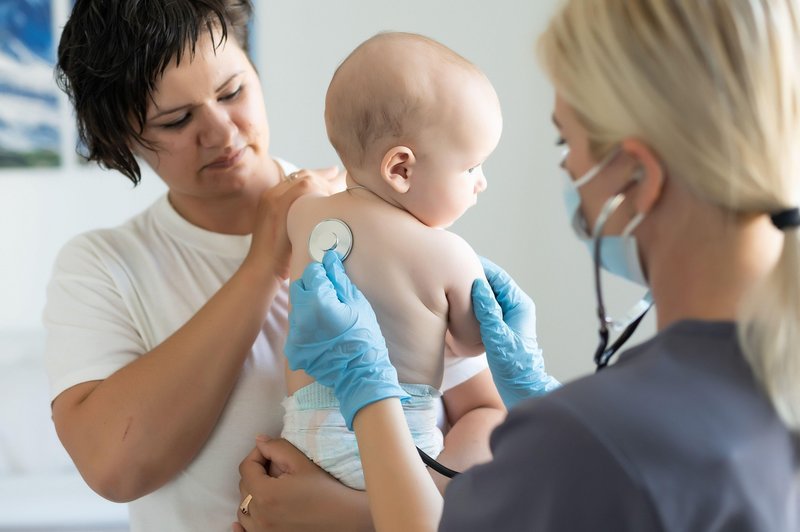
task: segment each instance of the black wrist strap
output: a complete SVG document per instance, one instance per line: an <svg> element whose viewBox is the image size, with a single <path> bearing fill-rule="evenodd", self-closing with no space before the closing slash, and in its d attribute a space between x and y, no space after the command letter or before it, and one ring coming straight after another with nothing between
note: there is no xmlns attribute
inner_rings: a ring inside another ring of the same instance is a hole
<svg viewBox="0 0 800 532"><path fill-rule="evenodd" d="M794 228L800 226L800 208L794 207L771 215L771 220L774 226L780 230L783 230L787 228Z"/></svg>

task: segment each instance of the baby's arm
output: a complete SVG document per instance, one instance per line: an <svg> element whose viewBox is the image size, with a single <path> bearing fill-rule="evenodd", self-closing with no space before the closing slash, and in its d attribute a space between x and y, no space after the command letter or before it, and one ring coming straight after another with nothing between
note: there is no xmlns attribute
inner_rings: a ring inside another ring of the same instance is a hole
<svg viewBox="0 0 800 532"><path fill-rule="evenodd" d="M446 343L456 356L471 356L482 354L484 350L480 334L479 325L474 315L472 306L471 289L473 281L478 278L485 278L482 266L478 257L470 246L461 238L453 233L443 232L445 249L448 284L445 288L448 305L448 331L446 335Z"/></svg>
<svg viewBox="0 0 800 532"><path fill-rule="evenodd" d="M307 195L299 198L293 203L287 214L287 231L292 250L289 268L289 278L293 281L301 276L304 269L312 260L308 250L308 240L314 225L319 221L318 207L319 203L324 196L316 195Z"/></svg>
<svg viewBox="0 0 800 532"><path fill-rule="evenodd" d="M308 240L314 226L319 220L319 203L325 201L325 197L308 195L299 198L293 203L287 214L287 232L292 248L289 270L289 277L292 282L301 277L305 268L312 260L308 250ZM285 367L287 391L289 395L314 381L301 370L291 371L287 363ZM293 304L290 299L289 304Z"/></svg>

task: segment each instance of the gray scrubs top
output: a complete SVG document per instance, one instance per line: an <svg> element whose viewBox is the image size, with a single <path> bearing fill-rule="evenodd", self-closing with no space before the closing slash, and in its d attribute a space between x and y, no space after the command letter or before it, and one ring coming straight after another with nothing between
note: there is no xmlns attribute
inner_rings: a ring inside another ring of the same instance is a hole
<svg viewBox="0 0 800 532"><path fill-rule="evenodd" d="M735 531L782 532L800 530L800 444L779 419L767 398L758 386L738 346L735 323L684 321L669 327L649 341L625 352L613 366L518 406L492 435L493 462L473 468L453 480L447 490L440 531L637 531Z"/></svg>

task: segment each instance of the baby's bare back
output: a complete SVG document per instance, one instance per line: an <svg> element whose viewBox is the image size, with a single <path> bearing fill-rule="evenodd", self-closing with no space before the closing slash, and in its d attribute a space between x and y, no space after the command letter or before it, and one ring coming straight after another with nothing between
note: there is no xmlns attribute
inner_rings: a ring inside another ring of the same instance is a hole
<svg viewBox="0 0 800 532"><path fill-rule="evenodd" d="M325 218L335 218L343 221L352 229L353 246L344 264L348 275L373 306L388 348L391 361L397 369L400 382L427 384L438 388L442 382L443 358L450 306L449 299L457 292L469 291L477 259L463 240L444 230L427 227L407 212L394 207L365 191L354 190L327 197L301 198L289 213L289 234L293 247L290 276L295 280L311 260L308 250L309 236L315 225ZM289 394L312 381L297 371L288 378ZM473 264L463 265L464 246L473 256Z"/></svg>

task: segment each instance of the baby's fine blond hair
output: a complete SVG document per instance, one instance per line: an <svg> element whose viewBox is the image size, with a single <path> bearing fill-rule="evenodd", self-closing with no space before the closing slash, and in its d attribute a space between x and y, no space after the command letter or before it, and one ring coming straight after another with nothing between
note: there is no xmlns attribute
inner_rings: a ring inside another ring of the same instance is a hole
<svg viewBox="0 0 800 532"><path fill-rule="evenodd" d="M437 101L447 97L448 83L460 74L484 76L476 66L452 50L432 39L417 34L398 32L387 32L377 34L361 44L346 58L336 71L329 86L326 98L325 117L328 136L346 168L363 164L371 147L407 142L420 130L435 121Z"/></svg>

